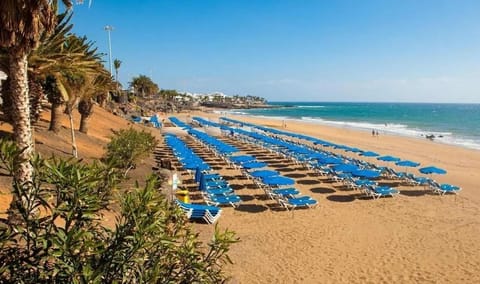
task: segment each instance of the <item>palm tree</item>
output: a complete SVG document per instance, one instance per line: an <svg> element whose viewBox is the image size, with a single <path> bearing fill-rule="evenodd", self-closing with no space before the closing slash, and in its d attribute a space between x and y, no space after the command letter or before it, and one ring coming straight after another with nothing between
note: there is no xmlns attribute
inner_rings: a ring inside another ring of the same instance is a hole
<svg viewBox="0 0 480 284"><path fill-rule="evenodd" d="M77 105L84 90L90 86L88 82L89 78L101 73L106 74L105 69L101 65L101 54L97 52L97 48L93 47L93 42L88 41L86 37L78 37L72 34L66 38L64 48L73 54L79 55L76 60L70 63L70 69L64 69L54 73L57 81L57 86L62 95L65 99L66 103L66 107L65 112L69 117L72 142L72 153L76 158L78 155L75 139L75 134L73 124L73 110Z"/></svg>
<svg viewBox="0 0 480 284"><path fill-rule="evenodd" d="M32 130L30 118L30 110L28 90L28 56L38 45L41 39L42 32L50 33L54 30L56 23L57 1L43 0L2 0L0 3L0 47L5 48L8 56L9 78L9 86L11 94L12 108L13 130L15 143L22 151L19 163L15 173L15 180L22 185L28 184L32 179L33 169L29 161L33 152L33 143ZM61 0L69 9L72 4L70 0Z"/></svg>
<svg viewBox="0 0 480 284"><path fill-rule="evenodd" d="M43 33L38 47L31 52L28 57L28 70L31 116L32 122L35 122L41 112L40 101L46 93L48 99L52 106L51 118L50 131L59 132L60 125L57 118L61 115L60 107L64 102L63 98L56 87L56 81L52 74L61 70L70 68L69 62L61 59L67 56L69 61L76 59L73 55L65 52L64 47L65 40L72 27L69 22L72 16L71 12L68 10L56 17L57 26L52 34ZM6 83L2 93L4 113L11 113L11 108L10 91ZM8 55L0 49L0 69L8 74Z"/></svg>
<svg viewBox="0 0 480 284"><path fill-rule="evenodd" d="M45 70L46 73L53 78L54 82L48 89L47 96L52 104L50 125L49 129L57 133L60 128L60 122L58 119L61 115L61 107L66 103L75 101L76 92L78 92L81 87L78 82L82 82L79 78L84 80L85 76L95 74L99 72L99 67L101 60L101 55L93 45L93 42L89 41L84 37L80 38L71 34L64 37L62 44L59 48L58 53L54 53L57 60Z"/></svg>
<svg viewBox="0 0 480 284"><path fill-rule="evenodd" d="M119 69L122 63L122 61L118 59L115 59L113 62L115 70L115 79L118 83L118 79Z"/></svg>
<svg viewBox="0 0 480 284"><path fill-rule="evenodd" d="M157 84L153 82L150 78L144 75L139 75L138 77L134 77L130 83L130 87L134 88L136 94L141 94L143 98L146 95L152 95L158 93L159 89Z"/></svg>
<svg viewBox="0 0 480 284"><path fill-rule="evenodd" d="M107 93L115 88L116 84L112 80L107 70L105 70L99 63L99 68L104 69L99 71L99 75L86 77L85 87L82 91L81 97L80 101L78 105L78 111L81 115L79 131L86 134L88 133L88 122L90 117L93 112L93 97L99 94Z"/></svg>
<svg viewBox="0 0 480 284"><path fill-rule="evenodd" d="M65 62L60 59L67 55L63 52L63 47L66 37L73 26L69 22L72 16L71 12L68 10L63 13L58 15L56 19L57 24L53 33L43 33L38 47L31 52L28 57L28 69L30 106L31 108L30 113L32 124L37 120L41 110L40 100L44 97L45 92L49 100L52 104L52 116L60 112L59 107L63 104L63 100L59 92L50 88L55 81L48 77L52 75L55 70L67 69L70 68L70 64L61 64ZM8 74L8 55L0 49L0 69ZM10 94L7 83L2 93L3 98L7 103L3 105L5 113L5 108L10 114L11 104L9 98ZM75 59L70 53L67 57L71 60ZM57 129L49 129L58 132L59 124ZM56 119L51 120L56 121Z"/></svg>
<svg viewBox="0 0 480 284"><path fill-rule="evenodd" d="M90 117L93 112L93 107L94 105L93 100L90 96L86 98L82 98L78 105L78 111L81 115L81 117L79 131L85 134L88 134L88 121Z"/></svg>
<svg viewBox="0 0 480 284"><path fill-rule="evenodd" d="M62 112L61 107L65 102L63 97L57 86L57 82L56 78L52 75L48 75L45 80L43 84L43 88L47 96L48 100L51 104L51 115L50 120L49 131L52 131L57 134L60 130L61 125L60 120L61 115L62 117Z"/></svg>
<svg viewBox="0 0 480 284"><path fill-rule="evenodd" d="M58 133L60 129L60 118L62 114L61 107L66 101L62 94L58 89L57 82L55 74L63 70L67 70L71 68L70 62L77 59L78 55L74 56L64 48L66 39L70 32L73 25L69 23L73 15L69 10L57 16L57 26L52 34L44 37L40 45L29 57L29 74L42 81L43 89L51 105L51 117L49 130Z"/></svg>

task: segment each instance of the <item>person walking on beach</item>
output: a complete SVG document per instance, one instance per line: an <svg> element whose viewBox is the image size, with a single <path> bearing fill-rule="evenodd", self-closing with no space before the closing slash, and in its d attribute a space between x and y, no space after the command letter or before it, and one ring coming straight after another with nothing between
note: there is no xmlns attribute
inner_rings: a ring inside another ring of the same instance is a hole
<svg viewBox="0 0 480 284"><path fill-rule="evenodd" d="M375 131L376 130L372 129L372 137L375 137Z"/></svg>

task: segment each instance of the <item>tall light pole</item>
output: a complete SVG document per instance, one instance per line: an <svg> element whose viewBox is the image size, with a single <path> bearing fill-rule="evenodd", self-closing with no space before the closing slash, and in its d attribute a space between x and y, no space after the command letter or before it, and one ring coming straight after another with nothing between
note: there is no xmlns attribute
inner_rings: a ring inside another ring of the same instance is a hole
<svg viewBox="0 0 480 284"><path fill-rule="evenodd" d="M107 25L103 28L107 31L108 35L109 53L109 62L110 72L111 76L113 74L112 63L112 56L111 39L111 31L113 31L113 27L109 25Z"/></svg>

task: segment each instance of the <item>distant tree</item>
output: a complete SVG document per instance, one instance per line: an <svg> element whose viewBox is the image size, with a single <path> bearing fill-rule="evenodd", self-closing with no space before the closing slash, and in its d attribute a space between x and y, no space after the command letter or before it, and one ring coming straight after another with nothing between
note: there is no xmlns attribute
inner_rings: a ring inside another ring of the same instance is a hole
<svg viewBox="0 0 480 284"><path fill-rule="evenodd" d="M119 82L118 81L118 79L119 69L122 63L122 61L118 59L115 59L113 63L115 70L115 81Z"/></svg>
<svg viewBox="0 0 480 284"><path fill-rule="evenodd" d="M139 75L138 77L134 77L130 83L129 83L131 88L133 88L136 95L140 95L143 97L147 96L151 96L158 93L159 92L159 88L157 84L152 81L148 76L144 75Z"/></svg>
<svg viewBox="0 0 480 284"><path fill-rule="evenodd" d="M224 97L220 95L217 94L213 96L213 101L217 103L224 102Z"/></svg>
<svg viewBox="0 0 480 284"><path fill-rule="evenodd" d="M81 115L79 131L86 134L88 133L88 122L93 112L94 98L106 94L115 89L117 84L111 80L112 78L107 71L103 68L104 72L100 72L96 75L90 75L86 77L86 81L83 87L80 91L80 101L78 105L78 111Z"/></svg>
<svg viewBox="0 0 480 284"><path fill-rule="evenodd" d="M161 89L159 93L160 97L166 101L174 101L177 96L183 96L175 90L169 90Z"/></svg>

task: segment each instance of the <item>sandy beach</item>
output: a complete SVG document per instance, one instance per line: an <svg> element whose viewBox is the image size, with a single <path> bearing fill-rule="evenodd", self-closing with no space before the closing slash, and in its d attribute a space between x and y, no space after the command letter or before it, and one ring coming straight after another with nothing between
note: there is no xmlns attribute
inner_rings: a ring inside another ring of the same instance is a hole
<svg viewBox="0 0 480 284"><path fill-rule="evenodd" d="M442 196L426 191L423 187L403 186L397 187L401 192L397 197L376 199L366 198L357 191L345 190L338 184L328 182L299 167L289 165L280 169L282 174L296 179L296 186L302 193L318 200L319 205L316 209L297 210L290 212L276 210L275 202L266 198L264 193L253 186L250 181L230 178L230 182L244 201L238 209L226 207L218 223L221 228L228 228L236 232L242 241L231 248L231 257L234 263L226 268L232 276L231 283L438 283L478 283L480 279L480 196L477 189L480 181L480 151L472 150L437 143L430 141L381 134L375 138L368 132L292 121L288 121L286 130L309 135L330 141L420 162L422 166L433 165L446 169L448 174L434 177L438 182L455 184L463 188L460 194ZM227 115L231 118L281 129L282 121L242 116ZM261 154L261 149L253 145L235 144L250 154ZM208 237L214 226L196 224L195 226ZM217 121L218 115L213 113L191 113L191 117L197 115ZM227 177L239 177L239 172L218 168ZM418 175L417 169L408 169ZM184 115L179 118L189 120Z"/></svg>
<svg viewBox="0 0 480 284"><path fill-rule="evenodd" d="M365 197L358 191L346 190L338 184L329 182L304 169L250 144L243 144L230 137L221 137L226 142L235 145L244 153L256 155L282 174L296 179L296 186L302 193L318 200L318 207L314 209L301 209L291 212L280 210L276 202L270 199L250 181L241 176L240 171L228 169L224 163L206 150L202 153L229 182L244 202L236 209L225 207L218 223L219 228L234 230L242 241L231 247L230 256L234 265L226 265L226 273L231 275L231 283L478 283L480 279L480 196L477 191L480 180L480 152L423 140L384 135L374 137L368 132L288 121L286 130L306 134L330 141L420 162L425 166L433 165L446 169L448 174L434 177L437 181L450 183L463 187L459 195L438 196L420 187L404 186L398 187L401 192L397 197L374 200ZM89 160L98 159L112 130L129 127L129 122L98 108L91 120L91 135L78 135L77 141L81 156ZM70 152L68 124L66 120L59 136L54 140L47 130L47 114L36 130L37 150L46 155L53 154L65 156ZM280 128L283 121L228 115L232 118L273 127ZM8 186L9 178L1 177L0 209L5 210L10 200ZM132 181L146 176L156 164L151 158L133 174ZM203 240L210 240L214 229L213 225L193 223ZM188 121L190 116L200 116L216 121L219 115L211 112L194 112L177 115L180 119ZM114 216L106 215L104 222L113 225ZM185 138L190 145L196 145L193 139ZM8 125L3 124L2 130L9 133ZM180 131L165 126L164 131ZM167 151L160 144L159 151ZM193 195L195 202L202 202ZM183 174L185 180L191 178ZM418 173L415 169L408 169L413 172Z"/></svg>

